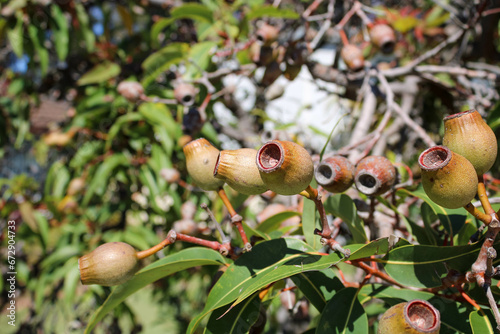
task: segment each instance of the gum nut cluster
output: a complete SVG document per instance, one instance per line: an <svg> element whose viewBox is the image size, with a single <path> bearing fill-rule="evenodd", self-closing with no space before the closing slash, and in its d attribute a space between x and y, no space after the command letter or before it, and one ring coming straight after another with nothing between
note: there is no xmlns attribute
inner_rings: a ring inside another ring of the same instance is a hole
<svg viewBox="0 0 500 334"><path fill-rule="evenodd" d="M445 130L443 140L443 144L454 152L461 155L470 161L474 167L479 177L487 172L493 165L496 159L498 149L497 140L493 131L482 118L480 114L475 109L470 110L451 115L444 118L444 126Z"/></svg>
<svg viewBox="0 0 500 334"><path fill-rule="evenodd" d="M451 115L444 118L445 133L443 139L443 146L439 146L428 149L422 153L419 159L419 164L422 171L422 182L427 195L436 203L447 208L456 208L466 205L473 199L477 192L478 178L488 171L493 165L496 159L498 147L496 138L494 133L475 109L466 111Z"/></svg>
<svg viewBox="0 0 500 334"><path fill-rule="evenodd" d="M131 279L134 274L139 270L140 265L137 253L133 247L128 244L121 242L112 242L101 245L91 252L83 256L79 260L80 279L83 285L98 284L104 286L112 286L121 284Z"/></svg>
<svg viewBox="0 0 500 334"><path fill-rule="evenodd" d="M255 162L257 154L257 150L249 148L242 148L237 150L224 150L220 151L213 174L217 178L223 180L233 189L243 194L250 195L260 194L268 190L262 179L258 168Z"/></svg>
<svg viewBox="0 0 500 334"><path fill-rule="evenodd" d="M424 190L431 200L440 205L446 208L453 209L462 207L469 203L474 197L477 191L478 181L476 171L471 163L464 157L452 151L447 147L443 146L436 146L423 151L418 160L421 170L421 177Z"/></svg>
<svg viewBox="0 0 500 334"><path fill-rule="evenodd" d="M421 333L432 334L438 334L440 330L440 313L435 307L425 300L414 300L397 304L388 309L383 315L379 322L377 333L380 334L387 334L391 333L398 334L417 334Z"/></svg>
<svg viewBox="0 0 500 334"><path fill-rule="evenodd" d="M213 173L217 159L220 151L204 138L200 138L187 143L183 148L186 159L186 164L187 170L196 185L206 191L214 191L219 189L224 185L224 180L215 178Z"/></svg>
<svg viewBox="0 0 500 334"><path fill-rule="evenodd" d="M224 150L220 152L205 139L201 138L190 142L184 146L187 169L197 186L205 190L218 190L226 183L235 190L246 195L260 194L266 191L270 190L282 195L292 195L300 193L308 187L312 179L314 170L312 159L306 149L293 142L276 140L265 143L258 151L250 148L244 148L236 150Z"/></svg>
<svg viewBox="0 0 500 334"><path fill-rule="evenodd" d="M380 156L368 156L363 159L355 166L345 157L335 156L326 159L317 165L315 172L315 178L318 184L328 191L334 193L342 193L354 184L355 184L358 191L368 196L377 196L389 191L394 184L396 179L397 173L395 168L388 158Z"/></svg>
<svg viewBox="0 0 500 334"><path fill-rule="evenodd" d="M314 170L312 159L306 149L294 142L286 141L273 140L266 143L257 151L256 162L261 178L268 189L282 195L292 195L300 193L308 187L313 178Z"/></svg>

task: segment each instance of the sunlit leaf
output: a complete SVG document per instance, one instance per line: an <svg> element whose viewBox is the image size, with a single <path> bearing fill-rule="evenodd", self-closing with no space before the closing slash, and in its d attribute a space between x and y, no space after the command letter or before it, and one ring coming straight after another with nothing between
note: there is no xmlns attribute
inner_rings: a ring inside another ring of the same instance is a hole
<svg viewBox="0 0 500 334"><path fill-rule="evenodd" d="M101 83L113 78L119 75L121 71L120 65L107 61L105 61L97 65L87 72L77 81L77 85L81 86L91 84Z"/></svg>
<svg viewBox="0 0 500 334"><path fill-rule="evenodd" d="M288 19L295 19L299 18L299 14L295 11L286 9L281 9L271 5L260 6L256 7L251 10L246 14L246 19L251 20L263 17L272 17Z"/></svg>
<svg viewBox="0 0 500 334"><path fill-rule="evenodd" d="M52 27L54 41L56 52L60 61L62 61L66 59L68 53L69 35L69 31L67 19L59 6L54 3L51 7L51 14L53 19L55 23Z"/></svg>

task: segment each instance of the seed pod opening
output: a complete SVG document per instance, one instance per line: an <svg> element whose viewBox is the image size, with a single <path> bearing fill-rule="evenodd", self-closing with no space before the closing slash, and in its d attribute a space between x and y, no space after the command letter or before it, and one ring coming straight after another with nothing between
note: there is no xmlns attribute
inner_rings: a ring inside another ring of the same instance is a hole
<svg viewBox="0 0 500 334"><path fill-rule="evenodd" d="M223 180L233 189L243 194L250 195L260 194L268 190L262 179L259 171L255 162L257 154L257 150L249 148L243 148L236 150L226 150L220 151L214 170L214 176L219 179Z"/></svg>
<svg viewBox="0 0 500 334"><path fill-rule="evenodd" d="M424 300L412 300L412 301L400 303L393 306L385 312L380 320L377 333L382 334L390 333L413 334L423 333L430 334L435 334L439 333L440 327L440 312L431 304Z"/></svg>
<svg viewBox="0 0 500 334"><path fill-rule="evenodd" d="M177 101L181 104L186 106L190 106L194 104L197 91L196 87L191 84L186 83L182 83L178 85L177 85L174 90L174 96Z"/></svg>
<svg viewBox="0 0 500 334"><path fill-rule="evenodd" d="M268 189L283 195L292 195L297 194L306 189L312 180L314 169L313 163L311 157L305 148L295 143L288 141L273 140L263 145L259 150L257 154L256 161L261 177Z"/></svg>
<svg viewBox="0 0 500 334"><path fill-rule="evenodd" d="M396 42L396 37L393 29L389 26L385 24L376 24L371 28L370 33L370 39L383 53L388 54L392 53L394 49Z"/></svg>
<svg viewBox="0 0 500 334"><path fill-rule="evenodd" d="M314 174L315 178L318 184L328 191L334 193L341 193L351 187L354 181L354 166L347 158L340 156L334 156L326 159L317 165Z"/></svg>
<svg viewBox="0 0 500 334"><path fill-rule="evenodd" d="M188 172L191 176L195 184L201 188L208 191L213 190L218 190L224 183L224 181L214 177L213 173L219 152L220 151L203 138L198 139L190 142L183 147L183 150L186 157L186 165Z"/></svg>
<svg viewBox="0 0 500 334"><path fill-rule="evenodd" d="M496 159L498 148L496 136L492 130L482 118L480 114L475 109L466 111L451 115L444 118L445 133L443 139L443 145L448 147L454 152L460 154L471 162L479 176L487 172L493 165Z"/></svg>
<svg viewBox="0 0 500 334"><path fill-rule="evenodd" d="M270 45L277 40L279 32L279 30L275 27L266 23L263 23L258 29L256 32L256 39L262 43L266 46Z"/></svg>
<svg viewBox="0 0 500 334"><path fill-rule="evenodd" d="M469 203L474 197L477 191L478 179L474 167L467 159L444 146L436 146L423 151L418 160L421 170L422 182L424 190L431 200L440 205L446 208L452 209L462 207Z"/></svg>
<svg viewBox="0 0 500 334"><path fill-rule="evenodd" d="M396 179L396 169L387 158L380 156L368 156L361 160L357 165L354 174L354 180L357 190L368 196L376 196L384 193L391 189Z"/></svg>
<svg viewBox="0 0 500 334"><path fill-rule="evenodd" d="M129 280L138 271L140 266L135 249L131 246L122 242L112 242L101 245L91 252L81 257L78 262L79 266L81 282L85 285L94 284L98 284L104 286L112 286L121 284Z"/></svg>

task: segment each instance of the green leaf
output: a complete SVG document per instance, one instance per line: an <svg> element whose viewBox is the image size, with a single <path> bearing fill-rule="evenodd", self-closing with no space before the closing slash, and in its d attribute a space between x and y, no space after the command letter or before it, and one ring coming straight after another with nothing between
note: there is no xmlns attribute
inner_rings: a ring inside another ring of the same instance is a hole
<svg viewBox="0 0 500 334"><path fill-rule="evenodd" d="M40 67L43 77L47 73L49 64L49 55L48 51L43 44L45 39L45 32L34 25L29 23L28 28L28 33L32 42L33 46L36 51L40 65Z"/></svg>
<svg viewBox="0 0 500 334"><path fill-rule="evenodd" d="M212 51L216 48L217 44L214 42L209 41L205 42L201 42L193 45L189 51L188 56L190 61L188 70L185 76L193 78L201 75L201 71L206 70L210 64L212 56Z"/></svg>
<svg viewBox="0 0 500 334"><path fill-rule="evenodd" d="M91 52L94 50L95 42L95 35L90 28L88 15L84 7L81 3L77 2L74 4L80 28L81 33L85 42L87 52Z"/></svg>
<svg viewBox="0 0 500 334"><path fill-rule="evenodd" d="M134 122L139 121L144 119L142 115L138 113L128 113L116 119L111 128L109 129L104 150L107 151L111 149L112 142L119 132L124 125L130 122Z"/></svg>
<svg viewBox="0 0 500 334"><path fill-rule="evenodd" d="M368 333L368 320L365 312L357 297L358 294L358 290L354 288L345 288L341 290L330 299L326 305L320 317L316 332L317 334L328 333Z"/></svg>
<svg viewBox="0 0 500 334"><path fill-rule="evenodd" d="M270 233L275 230L279 228L280 224L284 221L293 217L301 215L297 212L293 211L284 211L279 213L278 213L268 218L262 222L258 225L257 230L264 233Z"/></svg>
<svg viewBox="0 0 500 334"><path fill-rule="evenodd" d="M283 9L278 8L271 5L266 5L260 6L254 8L247 13L246 17L249 21L257 18L266 17L272 17L288 19L299 19L299 14L293 10Z"/></svg>
<svg viewBox="0 0 500 334"><path fill-rule="evenodd" d="M55 47L59 60L63 61L66 59L68 52L69 37L68 24L67 20L64 14L59 6L54 3L51 7L51 16L55 23L53 26L51 26L53 33Z"/></svg>
<svg viewBox="0 0 500 334"><path fill-rule="evenodd" d="M214 13L206 6L201 4L193 3L187 3L175 8L171 12L171 17L175 19L191 19L195 21L205 22L210 23L214 23Z"/></svg>
<svg viewBox="0 0 500 334"><path fill-rule="evenodd" d="M158 37L161 31L167 27L174 22L175 22L176 19L172 18L162 18L153 24L151 31L150 37L152 42L153 47L157 48L158 47L159 47Z"/></svg>
<svg viewBox="0 0 500 334"><path fill-rule="evenodd" d="M380 238L372 241L367 244L353 245L349 245L348 248L351 249L351 254L348 260L353 260L372 257L370 256L374 255L378 255L385 254L391 249L405 245L409 245L409 242L406 240L401 238L393 245L389 245L389 238Z"/></svg>
<svg viewBox="0 0 500 334"><path fill-rule="evenodd" d="M105 61L97 65L87 72L77 81L77 85L80 86L91 84L101 83L113 78L119 75L121 71L121 69L119 65L115 63L109 61Z"/></svg>
<svg viewBox="0 0 500 334"><path fill-rule="evenodd" d="M325 202L324 205L326 212L334 215L341 218L348 226L353 237L354 242L359 243L363 243L368 240L364 229L364 224L361 218L357 215L357 210L354 203L350 197L344 194L338 194L329 197Z"/></svg>
<svg viewBox="0 0 500 334"><path fill-rule="evenodd" d="M405 189L401 189L401 191L421 199L428 205L434 214L439 220L444 228L450 235L454 235L454 230L458 231L462 227L466 220L467 216L467 212L463 208L455 209L447 209L440 206L435 203L429 198L421 186L420 188L415 191L411 192ZM427 217L428 213L425 210L429 209L424 206L422 208L422 213Z"/></svg>
<svg viewBox="0 0 500 334"><path fill-rule="evenodd" d="M187 332L193 333L203 318L214 310L235 301L231 308L237 305L255 292L269 284L305 271L325 269L342 260L339 255L335 253L325 256L320 253L314 252L313 248L301 241L293 238L282 238L262 242L256 245L251 252L244 254L229 267L212 289L208 297L204 310L190 322Z"/></svg>
<svg viewBox="0 0 500 334"><path fill-rule="evenodd" d="M390 251L380 262L384 264L385 269L389 275L401 284L421 288L428 288L441 286L441 276L446 274L449 269L454 269L460 272L464 272L468 270L476 258L480 248L480 242L471 245L443 247L424 245L407 245L396 248Z"/></svg>
<svg viewBox="0 0 500 334"><path fill-rule="evenodd" d="M171 43L171 44L152 54L147 58L146 58L142 64L142 67L144 71L144 77L141 82L144 87L149 86L159 75L167 70L171 66L175 64L179 63L184 60L187 53L189 49L189 45L185 43Z"/></svg>
<svg viewBox="0 0 500 334"><path fill-rule="evenodd" d="M480 309L482 310L477 310L470 313L469 315L469 319L473 334L493 333L495 332L493 327L490 322L488 317L485 313L484 310Z"/></svg>
<svg viewBox="0 0 500 334"><path fill-rule="evenodd" d="M108 157L100 164L89 184L82 202L83 206L87 206L92 198L94 194L102 195L108 184L108 180L114 170L120 166L129 164L129 159L124 155L120 153Z"/></svg>
<svg viewBox="0 0 500 334"><path fill-rule="evenodd" d="M16 18L15 23L8 26L6 30L8 39L13 50L17 57L19 58L23 56L23 14L22 10L16 10L15 16Z"/></svg>
<svg viewBox="0 0 500 334"><path fill-rule="evenodd" d="M226 311L224 307L214 310L209 319L204 333L212 333L217 334L221 333L228 334L232 334L247 333L250 329L259 319L262 304L258 293L254 293L254 294L225 314Z"/></svg>
<svg viewBox="0 0 500 334"><path fill-rule="evenodd" d="M177 272L198 266L207 265L222 265L226 264L226 259L217 252L210 249L197 247L184 249L174 254L165 257L147 266L140 271L129 281L113 289L111 293L104 302L94 313L89 320L85 333L91 333L96 324L108 313L120 304L129 296L149 284L154 282L159 279Z"/></svg>
<svg viewBox="0 0 500 334"><path fill-rule="evenodd" d="M303 272L293 276L291 278L294 283L298 288L318 311L322 312L328 300L329 300L339 291L345 287L336 276L334 271L330 268L319 271L315 271Z"/></svg>

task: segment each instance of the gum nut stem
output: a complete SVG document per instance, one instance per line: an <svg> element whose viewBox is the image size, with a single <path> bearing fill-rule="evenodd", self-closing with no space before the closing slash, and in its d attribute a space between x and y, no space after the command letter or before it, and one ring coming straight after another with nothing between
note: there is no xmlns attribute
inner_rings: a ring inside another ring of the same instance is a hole
<svg viewBox="0 0 500 334"><path fill-rule="evenodd" d="M371 41L383 52L381 53L389 54L393 52L396 42L396 38L394 30L388 25L384 24L375 24L371 29L369 33Z"/></svg>
<svg viewBox="0 0 500 334"><path fill-rule="evenodd" d="M199 187L207 191L217 190L223 186L224 181L216 178L213 175L213 171L220 151L204 138L200 138L186 144L183 148L184 153L186 157L186 164L187 170L193 179L194 183Z"/></svg>
<svg viewBox="0 0 500 334"><path fill-rule="evenodd" d="M118 84L117 88L117 92L130 102L137 102L144 93L144 89L142 85L138 82L134 81L123 81Z"/></svg>
<svg viewBox="0 0 500 334"><path fill-rule="evenodd" d="M129 280L138 271L140 266L135 249L128 244L121 242L112 242L101 245L91 252L83 256L79 260L79 266L81 282L85 285L96 284L104 286L112 286L121 284Z"/></svg>
<svg viewBox="0 0 500 334"><path fill-rule="evenodd" d="M421 177L424 190L431 200L445 208L453 209L463 207L473 199L477 192L478 180L474 167L467 159L444 146L436 146L428 149L421 153L418 162L421 169Z"/></svg>
<svg viewBox="0 0 500 334"><path fill-rule="evenodd" d="M223 180L233 189L243 194L250 195L260 194L268 190L262 179L259 171L255 163L257 154L257 150L249 148L241 148L243 149L231 150L224 150L220 151L214 170L214 176L219 179Z"/></svg>
<svg viewBox="0 0 500 334"><path fill-rule="evenodd" d="M451 115L444 118L444 124L445 130L443 140L443 145L451 149L452 151L461 155L470 161L476 170L477 175L481 176L491 168L496 160L498 148L496 136L493 131L482 118L480 114L475 109L466 111Z"/></svg>
<svg viewBox="0 0 500 334"><path fill-rule="evenodd" d="M181 83L175 87L174 92L174 96L177 101L181 104L185 106L189 106L193 105L195 101L195 97L197 93L197 90L195 86L191 84L187 83Z"/></svg>
<svg viewBox="0 0 500 334"><path fill-rule="evenodd" d="M356 166L354 174L354 181L358 191L368 196L378 196L390 190L396 179L396 169L388 159L382 156L369 156L362 159Z"/></svg>
<svg viewBox="0 0 500 334"><path fill-rule="evenodd" d="M440 313L435 307L425 300L412 300L410 301L397 304L388 309L382 316L379 322L377 333L382 334L398 333L399 334L418 334L422 333L429 334L438 334L440 330Z"/></svg>
<svg viewBox="0 0 500 334"><path fill-rule="evenodd" d="M293 142L274 140L266 143L259 149L256 159L257 166L265 185L271 190L282 195L292 195L297 194L306 189L312 180L314 172L313 162L311 157L305 148Z"/></svg>
<svg viewBox="0 0 500 334"><path fill-rule="evenodd" d="M364 57L361 49L356 46L352 44L343 46L341 53L341 57L345 63L348 68L354 72L362 70L364 66Z"/></svg>

